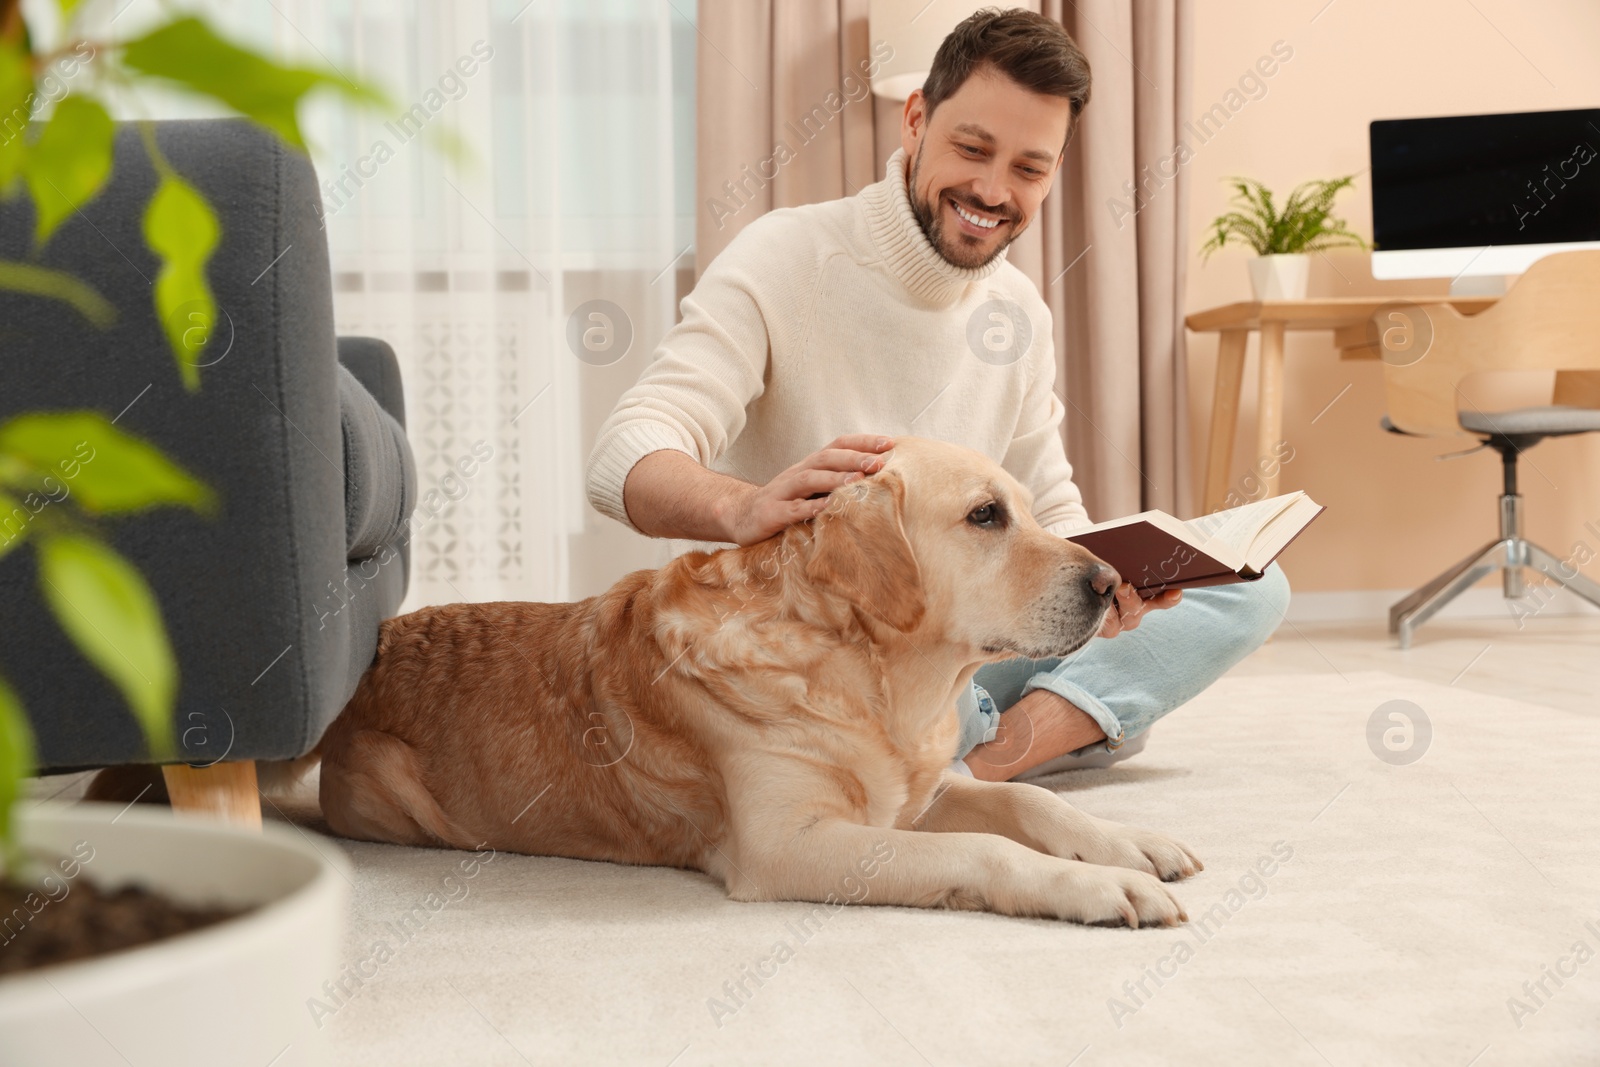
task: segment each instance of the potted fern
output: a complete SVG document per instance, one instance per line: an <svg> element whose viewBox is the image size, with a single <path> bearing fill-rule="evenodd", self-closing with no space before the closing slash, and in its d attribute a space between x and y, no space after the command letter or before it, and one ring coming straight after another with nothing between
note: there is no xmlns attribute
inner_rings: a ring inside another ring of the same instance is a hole
<svg viewBox="0 0 1600 1067"><path fill-rule="evenodd" d="M1272 191L1259 181L1240 177L1227 179L1235 190L1230 202L1236 207L1211 222L1211 235L1201 249L1204 259L1231 242L1247 244L1259 254L1248 267L1255 300L1289 300L1305 298L1309 273L1309 254L1336 247L1370 247L1362 237L1349 229L1343 219L1333 216L1333 203L1339 192L1353 185L1353 174L1335 179L1306 181L1293 189L1280 209L1275 206Z"/></svg>

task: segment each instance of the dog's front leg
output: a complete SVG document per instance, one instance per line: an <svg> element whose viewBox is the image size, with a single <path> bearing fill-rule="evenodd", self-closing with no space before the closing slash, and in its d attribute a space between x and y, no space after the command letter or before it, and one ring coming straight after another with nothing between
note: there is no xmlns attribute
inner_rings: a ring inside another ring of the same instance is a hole
<svg viewBox="0 0 1600 1067"><path fill-rule="evenodd" d="M1098 818L1078 810L1052 791L1024 783L980 781L956 774L945 774L932 797L920 812L907 811L899 823L903 828L944 833L986 832L1003 836L1035 850L1063 858L1146 871L1168 881L1192 875L1204 866L1186 846L1162 834Z"/></svg>
<svg viewBox="0 0 1600 1067"><path fill-rule="evenodd" d="M1097 924L1170 925L1187 919L1180 904L1157 879L1139 871L1067 860L1026 848L1014 841L989 833L932 834L857 824L835 817L823 817L778 836L752 841L747 835L723 852L729 862L722 874L732 897L743 900L799 900L833 904L846 902L996 911L1007 915L1042 917Z"/></svg>

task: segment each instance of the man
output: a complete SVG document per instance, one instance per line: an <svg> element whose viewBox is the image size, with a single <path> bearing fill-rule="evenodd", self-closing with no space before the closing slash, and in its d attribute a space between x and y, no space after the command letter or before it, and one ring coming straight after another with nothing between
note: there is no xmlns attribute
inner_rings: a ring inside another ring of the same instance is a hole
<svg viewBox="0 0 1600 1067"><path fill-rule="evenodd" d="M841 200L770 212L749 224L707 268L651 362L602 427L587 469L588 495L597 509L651 536L747 546L819 513L830 491L880 469L894 433L939 438L986 453L1032 490L1037 521L1057 535L1090 524L1064 452L1049 311L1031 281L1003 258L1006 247L1033 221L1052 184L1091 87L1087 61L1060 25L1034 13L990 10L971 15L942 42L926 84L905 103L901 148L888 161L885 179ZM1146 603L1125 583L1099 636L1067 660L1015 660L983 666L958 706L963 736L955 767L990 781L1108 762L1139 750L1149 724L1198 693L1266 639L1283 615L1289 587L1276 567L1255 583L1164 594ZM996 309L1020 309L1026 352L983 358L967 339L982 332Z"/></svg>

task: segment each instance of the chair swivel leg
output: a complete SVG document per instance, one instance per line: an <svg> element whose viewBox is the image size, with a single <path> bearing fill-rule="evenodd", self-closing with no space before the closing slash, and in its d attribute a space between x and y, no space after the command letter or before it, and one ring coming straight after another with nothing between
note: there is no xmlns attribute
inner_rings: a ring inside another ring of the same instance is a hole
<svg viewBox="0 0 1600 1067"><path fill-rule="evenodd" d="M1504 567L1508 545L1506 541L1496 541L1488 544L1393 606L1390 612L1389 631L1397 637L1400 649L1409 648L1414 631L1463 592L1496 570Z"/></svg>
<svg viewBox="0 0 1600 1067"><path fill-rule="evenodd" d="M1530 545L1522 536L1521 498L1517 491L1516 448L1500 448L1503 466L1503 492L1499 499L1499 539L1486 545L1391 607L1389 629L1402 649L1409 648L1415 630L1462 593L1496 570L1502 571L1503 591L1507 598L1520 598L1524 593L1522 568L1530 564Z"/></svg>
<svg viewBox="0 0 1600 1067"><path fill-rule="evenodd" d="M1582 574L1570 560L1559 560L1550 552L1535 544L1529 544L1529 566L1543 574L1551 580L1600 608L1600 584Z"/></svg>

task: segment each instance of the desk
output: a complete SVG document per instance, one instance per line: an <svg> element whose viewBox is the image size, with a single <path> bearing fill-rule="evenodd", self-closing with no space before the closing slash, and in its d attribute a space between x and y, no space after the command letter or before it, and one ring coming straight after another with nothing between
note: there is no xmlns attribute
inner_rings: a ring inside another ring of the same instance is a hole
<svg viewBox="0 0 1600 1067"><path fill-rule="evenodd" d="M1368 331L1373 315L1387 305L1446 303L1463 314L1474 314L1494 304L1498 297L1356 297L1294 300L1238 302L1191 314L1185 320L1190 331L1220 333L1215 389L1204 480L1203 509L1207 514L1224 506L1230 479L1229 467L1235 439L1247 341L1251 331L1260 331L1259 398L1256 453L1259 460L1273 457L1282 437L1283 362L1285 334L1290 330L1332 330L1343 359L1379 359L1381 354ZM1278 464L1274 461L1262 468L1263 497L1278 494Z"/></svg>

